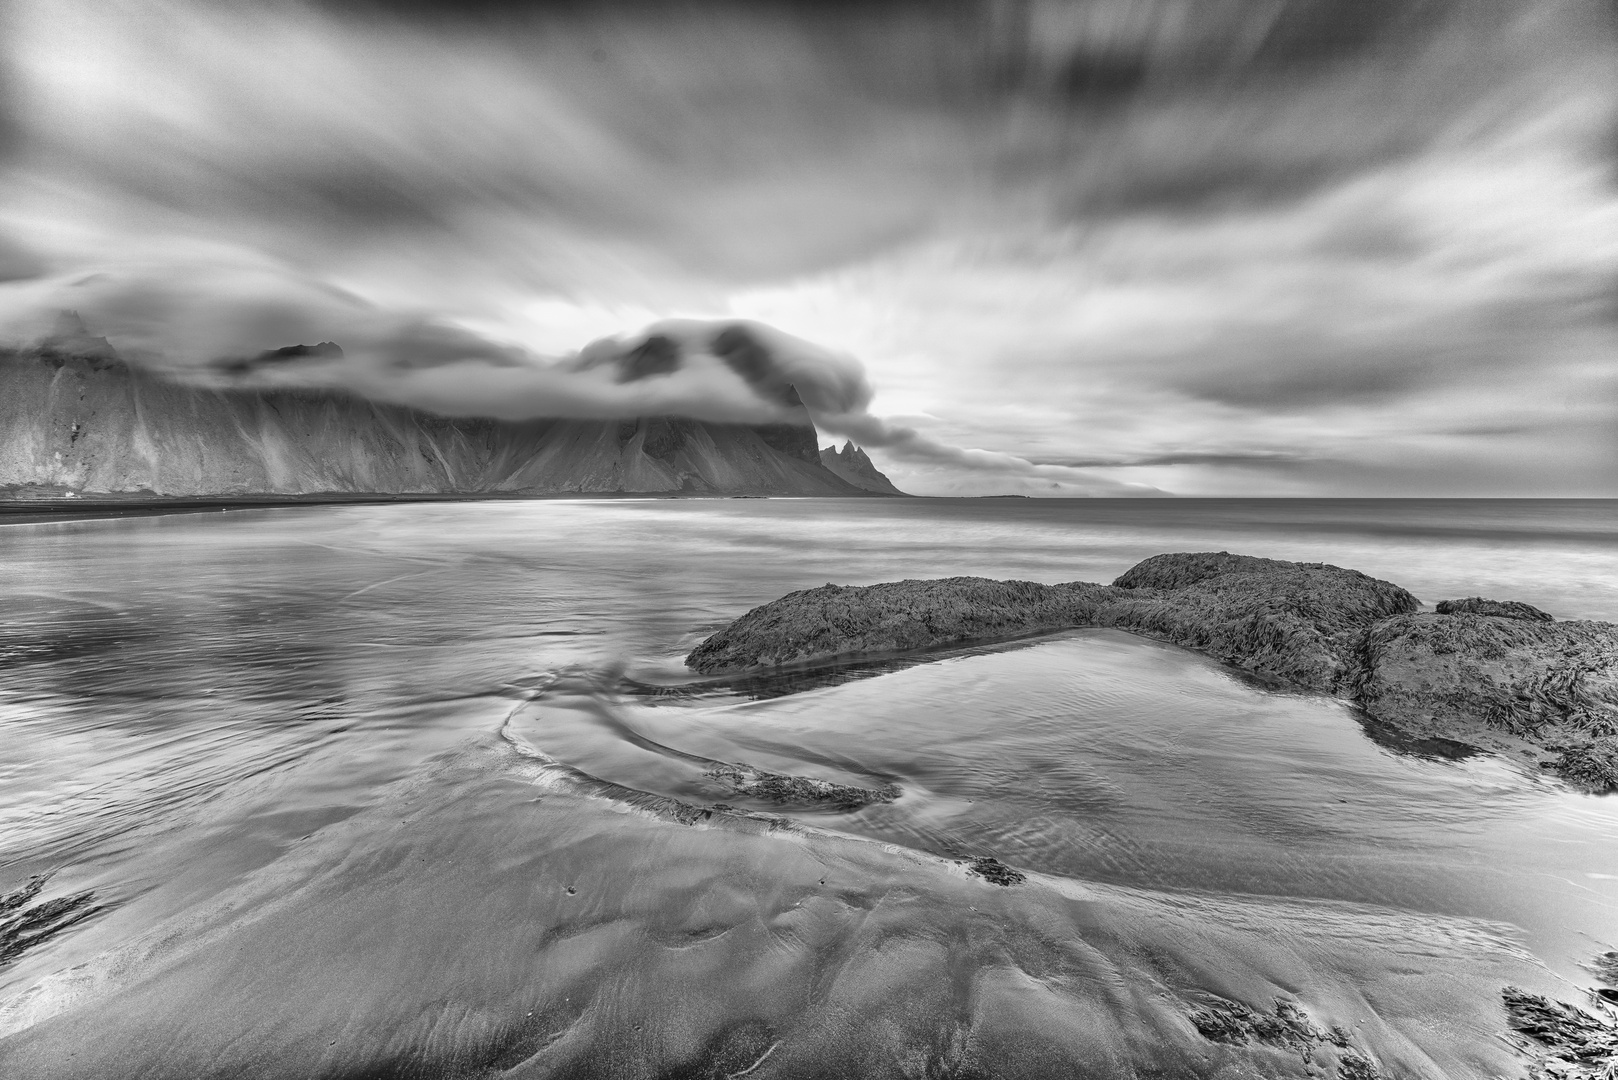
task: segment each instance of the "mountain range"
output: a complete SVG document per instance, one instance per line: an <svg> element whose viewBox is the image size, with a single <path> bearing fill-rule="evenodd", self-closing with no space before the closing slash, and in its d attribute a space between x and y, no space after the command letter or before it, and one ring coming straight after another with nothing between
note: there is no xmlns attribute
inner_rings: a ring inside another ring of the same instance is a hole
<svg viewBox="0 0 1618 1080"><path fill-rule="evenodd" d="M763 425L726 424L675 417L504 420L438 415L337 390L199 386L173 381L124 362L105 339L91 336L75 317L65 316L54 335L34 348L0 354L0 499L48 498L67 494L169 497L631 493L710 495L841 496L900 493L857 447L820 450L812 419L800 403L792 422ZM327 342L275 351L289 355L340 354L339 346Z"/></svg>

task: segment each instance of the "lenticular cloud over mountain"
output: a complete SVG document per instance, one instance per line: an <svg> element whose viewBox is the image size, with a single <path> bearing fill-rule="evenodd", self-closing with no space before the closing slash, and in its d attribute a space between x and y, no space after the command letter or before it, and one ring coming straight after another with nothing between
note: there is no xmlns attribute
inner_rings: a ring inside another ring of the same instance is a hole
<svg viewBox="0 0 1618 1080"><path fill-rule="evenodd" d="M13 286L4 297L11 342L19 346L42 335L62 311L73 311L95 335L105 336L124 359L187 381L266 380L283 385L335 386L451 414L520 419L537 416L608 417L671 413L701 418L766 421L803 405L835 414L863 409L871 395L858 363L766 327L735 321L707 323L693 320L663 323L641 334L597 340L570 354L551 355L468 328L436 312L387 309L346 290L266 265L195 264L107 268ZM663 344L663 364L635 367L633 357L647 355L649 341ZM335 343L336 350L299 349L314 341Z"/></svg>
<svg viewBox="0 0 1618 1080"><path fill-rule="evenodd" d="M571 353L547 356L513 341L501 341L433 313L388 311L350 292L267 265L145 265L100 269L0 288L1 331L16 348L47 340L65 312L82 332L105 338L119 357L185 383L214 387L325 387L449 415L519 420L534 418L610 419L668 415L731 423L772 423L808 415L821 431L894 452L900 459L1030 476L1071 472L1007 455L948 447L869 413L872 390L859 361L751 320L664 319L636 333L598 339Z"/></svg>

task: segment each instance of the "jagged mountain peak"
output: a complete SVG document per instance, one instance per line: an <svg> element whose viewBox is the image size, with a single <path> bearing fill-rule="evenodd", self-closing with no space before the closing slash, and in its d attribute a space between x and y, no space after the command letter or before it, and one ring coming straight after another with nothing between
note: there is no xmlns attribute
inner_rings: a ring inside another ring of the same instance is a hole
<svg viewBox="0 0 1618 1080"><path fill-rule="evenodd" d="M849 439L839 451L834 445L823 448L819 451L820 461L826 468L854 486L873 493L897 495L904 495L874 464L866 453Z"/></svg>

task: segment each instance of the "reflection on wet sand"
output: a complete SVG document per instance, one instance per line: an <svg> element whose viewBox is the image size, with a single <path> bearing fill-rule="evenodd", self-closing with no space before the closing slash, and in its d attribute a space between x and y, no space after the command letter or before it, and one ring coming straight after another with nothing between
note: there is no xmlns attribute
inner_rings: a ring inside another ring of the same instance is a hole
<svg viewBox="0 0 1618 1080"><path fill-rule="evenodd" d="M1509 1051L1493 1037L1499 981L1540 977L1503 928L1339 904L1159 894L1039 876L1001 888L954 862L752 813L696 814L669 799L626 798L572 768L484 740L439 762L370 811L323 831L213 904L79 969L49 979L5 1008L0 1060L9 1075L115 1077L162 1060L161 1075L719 1075L800 1076L999 1075L1213 1073L1235 1066L1275 1075L1303 1075L1306 1061L1295 1049L1209 1042L1190 1020L1194 1011L1220 1000L1291 1002L1321 1025L1350 1031L1349 1047L1395 1073L1487 1075L1510 1068ZM1347 1051L1327 1043L1309 1057L1328 1068Z"/></svg>

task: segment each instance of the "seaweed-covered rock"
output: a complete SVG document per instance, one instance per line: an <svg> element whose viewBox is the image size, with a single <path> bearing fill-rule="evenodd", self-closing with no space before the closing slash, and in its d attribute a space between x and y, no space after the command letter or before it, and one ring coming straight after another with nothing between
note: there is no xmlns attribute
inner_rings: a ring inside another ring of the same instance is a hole
<svg viewBox="0 0 1618 1080"><path fill-rule="evenodd" d="M836 783L815 778L769 772L744 764L720 763L709 769L706 775L727 785L737 794L781 805L805 808L821 808L845 811L858 809L867 805L894 801L901 793L898 787L892 784L871 788Z"/></svg>
<svg viewBox="0 0 1618 1080"><path fill-rule="evenodd" d="M1618 1073L1618 1026L1610 1018L1599 1018L1584 1010L1512 987L1506 987L1501 994L1510 1028L1544 1049L1536 1075L1557 1075L1573 1080L1604 1080Z"/></svg>
<svg viewBox="0 0 1618 1080"><path fill-rule="evenodd" d="M1336 1080L1384 1080L1384 1075L1372 1058L1352 1046L1350 1033L1341 1027L1320 1028L1298 1004L1277 998L1273 1012L1259 1011L1236 1001L1219 1000L1192 1013L1189 1019L1198 1032L1209 1041L1234 1046L1258 1045L1296 1053L1309 1068L1311 1075L1321 1075L1317 1056L1336 1060Z"/></svg>
<svg viewBox="0 0 1618 1080"><path fill-rule="evenodd" d="M1375 621L1420 608L1417 599L1402 588L1356 571L1320 563L1297 563L1220 553L1163 554L1143 561L1114 582L1125 595L1098 614L1095 624L1140 632L1205 653L1217 659L1291 685L1327 692L1346 691L1357 675L1359 647L1365 632Z"/></svg>
<svg viewBox="0 0 1618 1080"><path fill-rule="evenodd" d="M1554 617L1540 609L1521 601L1499 601L1476 597L1441 601L1435 606L1439 615L1464 614L1473 614L1533 621L1549 622L1554 621Z"/></svg>
<svg viewBox="0 0 1618 1080"><path fill-rule="evenodd" d="M1547 763L1548 767L1576 785L1597 793L1618 792L1618 738L1608 737L1556 747L1559 755Z"/></svg>
<svg viewBox="0 0 1618 1080"><path fill-rule="evenodd" d="M1379 622L1366 637L1364 674L1356 693L1364 706L1379 718L1409 729L1422 730L1476 719L1517 735L1532 735L1551 724L1592 737L1618 734L1618 625L1584 621L1544 622L1475 614L1438 615L1421 613L1402 615Z"/></svg>
<svg viewBox="0 0 1618 1080"><path fill-rule="evenodd" d="M1079 582L1055 585L970 578L904 581L860 588L826 587L794 593L749 612L699 645L686 659L689 666L708 675L998 639L1080 626L1115 627L1189 647L1281 682L1329 692L1341 690L1354 675L1357 649L1364 632L1376 619L1419 608L1417 600L1403 589L1352 570L1220 553L1161 555L1145 561L1108 586Z"/></svg>
<svg viewBox="0 0 1618 1080"><path fill-rule="evenodd" d="M973 641L995 640L1090 623L1100 604L1115 590L1088 584L1049 586L1036 583L961 577L938 580L910 580L858 588L831 585L793 593L749 612L700 644L686 659L689 666L704 674L733 673L755 668L830 661L841 658L907 651Z"/></svg>
<svg viewBox="0 0 1618 1080"><path fill-rule="evenodd" d="M1020 884L1026 881L1026 875L1006 865L992 856L979 856L973 858L968 865L968 872L985 880L992 884L1004 887Z"/></svg>

